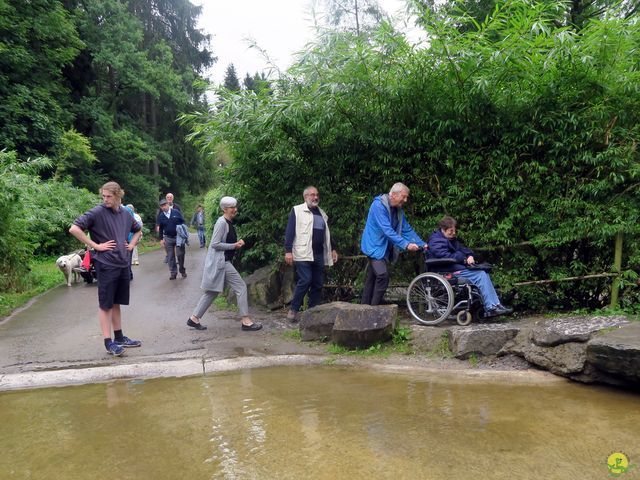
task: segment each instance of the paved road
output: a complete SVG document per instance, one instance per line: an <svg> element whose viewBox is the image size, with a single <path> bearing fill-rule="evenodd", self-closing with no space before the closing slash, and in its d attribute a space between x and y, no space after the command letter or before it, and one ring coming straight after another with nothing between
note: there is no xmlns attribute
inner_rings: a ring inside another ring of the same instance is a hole
<svg viewBox="0 0 640 480"><path fill-rule="evenodd" d="M186 321L201 294L200 285L206 249L199 249L196 236L192 235L185 261L188 277L170 281L168 267L163 262L164 252L160 250L140 256L140 266L134 267L134 280L131 287L131 305L123 307L123 325L125 335L143 341L142 348L128 349L124 357L114 358L105 353L97 317L97 284L88 285L81 281L70 287L62 284L37 298L29 307L16 313L0 324L0 374L24 372L37 370L131 363L205 356L214 359L287 353L313 353L314 349L285 340L281 334L287 326L279 313L275 315L251 309L255 319L264 323L265 327L261 332L241 332L238 316L234 312L211 309L201 321L210 328L202 333L186 327Z"/></svg>

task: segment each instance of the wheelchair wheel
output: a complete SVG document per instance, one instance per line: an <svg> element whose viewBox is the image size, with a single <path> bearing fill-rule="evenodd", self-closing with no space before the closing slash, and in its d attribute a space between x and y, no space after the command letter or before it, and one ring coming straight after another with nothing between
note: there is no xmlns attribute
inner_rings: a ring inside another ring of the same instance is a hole
<svg viewBox="0 0 640 480"><path fill-rule="evenodd" d="M480 322L484 320L485 320L485 312L483 307L478 307L480 308L476 309L472 312L473 320L473 321Z"/></svg>
<svg viewBox="0 0 640 480"><path fill-rule="evenodd" d="M454 294L451 285L442 276L432 273L423 273L412 280L408 288L406 299L408 309L414 318L419 322L425 325L435 325L440 323L448 317L453 307L454 301Z"/></svg>
<svg viewBox="0 0 640 480"><path fill-rule="evenodd" d="M458 312L456 316L456 320L459 325L462 326L466 326L470 324L472 322L473 318L472 313L467 310L463 310L459 312Z"/></svg>

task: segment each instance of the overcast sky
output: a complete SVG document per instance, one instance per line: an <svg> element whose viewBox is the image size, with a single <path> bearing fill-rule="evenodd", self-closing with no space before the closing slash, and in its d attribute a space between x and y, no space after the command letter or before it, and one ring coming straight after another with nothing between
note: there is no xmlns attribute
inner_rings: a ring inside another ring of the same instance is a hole
<svg viewBox="0 0 640 480"><path fill-rule="evenodd" d="M259 52L249 48L247 39L253 39L260 48L264 49L280 69L284 70L291 65L294 53L300 51L313 36L311 8L311 0L192 0L192 2L203 6L203 12L199 20L201 28L212 36L210 48L218 60L208 73L214 83L222 83L229 63L233 63L241 83L247 73L253 74L265 68L266 64ZM395 17L404 18L405 0L378 0L381 7L388 13Z"/></svg>

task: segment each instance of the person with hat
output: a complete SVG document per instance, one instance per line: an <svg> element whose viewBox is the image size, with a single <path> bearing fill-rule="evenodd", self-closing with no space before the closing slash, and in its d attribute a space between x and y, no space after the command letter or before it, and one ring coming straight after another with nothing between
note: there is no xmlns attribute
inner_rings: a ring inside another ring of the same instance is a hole
<svg viewBox="0 0 640 480"><path fill-rule="evenodd" d="M177 277L178 269L183 278L188 277L184 266L185 248L176 248L177 238L177 226L185 223L182 215L179 210L170 207L166 199L161 199L159 202L160 211L157 217L158 233L162 245L165 249L167 256L167 261L170 272L170 280L175 280ZM176 260L176 250L177 252L177 263Z"/></svg>
<svg viewBox="0 0 640 480"><path fill-rule="evenodd" d="M212 237L206 257L201 286L204 292L199 300L195 309L187 321L188 326L197 330L206 330L207 326L201 325L200 320L208 309L213 301L224 289L225 282L236 295L238 308L241 318L241 331L256 331L262 329L262 324L251 320L248 311L248 299L247 286L233 265L232 261L237 251L245 245L244 240L238 238L232 221L238 213L236 198L225 196L220 201L220 205L223 215L219 217L214 226Z"/></svg>

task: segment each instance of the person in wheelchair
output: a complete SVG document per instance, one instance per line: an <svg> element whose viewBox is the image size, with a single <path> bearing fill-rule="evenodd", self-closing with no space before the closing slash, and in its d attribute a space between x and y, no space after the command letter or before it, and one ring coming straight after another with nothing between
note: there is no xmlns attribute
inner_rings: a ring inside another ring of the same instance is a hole
<svg viewBox="0 0 640 480"><path fill-rule="evenodd" d="M477 286L481 294L485 312L485 317L489 317L513 313L513 309L502 305L488 273L476 264L473 251L459 242L456 237L457 233L457 223L455 219L449 216L445 216L440 220L438 225L439 229L435 231L428 240L428 258L455 259L457 263L442 265L441 271L451 272L468 280L472 284Z"/></svg>

